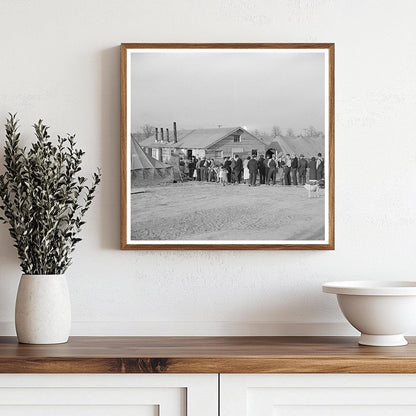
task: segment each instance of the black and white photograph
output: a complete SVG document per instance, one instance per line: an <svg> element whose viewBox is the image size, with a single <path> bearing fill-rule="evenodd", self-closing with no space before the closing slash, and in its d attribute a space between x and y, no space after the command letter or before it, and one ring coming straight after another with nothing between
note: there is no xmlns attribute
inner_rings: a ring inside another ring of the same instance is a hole
<svg viewBox="0 0 416 416"><path fill-rule="evenodd" d="M254 47L235 46L191 47L160 45L152 47L133 44L122 49L125 64L122 68L122 118L125 140L122 152L123 189L126 201L122 201L122 232L127 246L154 248L170 246L216 248L232 247L255 249L259 247L282 248L330 249L333 245L333 108L331 104L333 95L333 45L304 44L291 46L282 44Z"/></svg>

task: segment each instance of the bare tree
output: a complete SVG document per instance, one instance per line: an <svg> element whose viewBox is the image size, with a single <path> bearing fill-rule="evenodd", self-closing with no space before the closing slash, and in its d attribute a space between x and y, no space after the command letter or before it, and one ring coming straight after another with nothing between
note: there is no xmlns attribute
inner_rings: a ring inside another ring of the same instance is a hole
<svg viewBox="0 0 416 416"><path fill-rule="evenodd" d="M311 126L303 130L302 135L305 137L318 137L323 136L323 132L320 131L313 126Z"/></svg>
<svg viewBox="0 0 416 416"><path fill-rule="evenodd" d="M146 125L141 126L141 130L143 131L143 135L145 139L146 138L150 137L155 134L155 129L152 125L148 124L144 124Z"/></svg>
<svg viewBox="0 0 416 416"><path fill-rule="evenodd" d="M276 125L274 127L273 125L272 132L272 137L277 138L275 137L282 136L282 132L280 127Z"/></svg>
<svg viewBox="0 0 416 416"><path fill-rule="evenodd" d="M288 128L286 135L289 137L295 137L294 130L292 128Z"/></svg>

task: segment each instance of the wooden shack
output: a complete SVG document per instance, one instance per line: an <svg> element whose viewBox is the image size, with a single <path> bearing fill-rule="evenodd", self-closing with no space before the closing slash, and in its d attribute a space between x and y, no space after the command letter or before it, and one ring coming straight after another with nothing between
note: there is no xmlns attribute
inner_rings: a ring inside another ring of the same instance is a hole
<svg viewBox="0 0 416 416"><path fill-rule="evenodd" d="M249 155L265 154L265 143L242 127L237 127L183 130L176 130L176 123L174 123L173 130L173 136L168 129L157 128L155 135L148 138L141 142L141 145L149 155L161 161L165 162L169 160L172 154L177 154L185 158L199 157L200 158L205 157L211 159L220 160L227 156L232 156L236 154L243 158Z"/></svg>

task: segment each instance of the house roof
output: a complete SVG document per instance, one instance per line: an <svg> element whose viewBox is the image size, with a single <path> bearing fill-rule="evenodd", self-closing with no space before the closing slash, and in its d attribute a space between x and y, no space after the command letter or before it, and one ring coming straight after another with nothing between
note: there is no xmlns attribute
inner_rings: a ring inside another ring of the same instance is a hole
<svg viewBox="0 0 416 416"><path fill-rule="evenodd" d="M165 148L167 147L197 149L202 149L210 147L239 129L251 134L241 127L230 127L228 128L195 129L191 130L178 130L177 135L178 143L173 143L173 134L170 135L170 142L155 142L155 136L149 137L141 142L141 146L154 148L161 147Z"/></svg>
<svg viewBox="0 0 416 416"><path fill-rule="evenodd" d="M169 168L170 166L150 156L145 154L137 139L132 137L131 140L131 170L142 169L154 169Z"/></svg>
<svg viewBox="0 0 416 416"><path fill-rule="evenodd" d="M316 156L318 152L324 153L325 147L325 139L323 136L313 137L302 137L304 136L291 137L277 136L267 147L281 151L285 154L302 154L308 158L314 156Z"/></svg>

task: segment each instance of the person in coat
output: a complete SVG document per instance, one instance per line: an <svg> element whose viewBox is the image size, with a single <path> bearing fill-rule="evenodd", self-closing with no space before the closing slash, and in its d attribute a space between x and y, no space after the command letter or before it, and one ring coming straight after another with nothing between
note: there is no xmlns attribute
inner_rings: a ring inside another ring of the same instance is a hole
<svg viewBox="0 0 416 416"><path fill-rule="evenodd" d="M306 183L306 176L308 165L308 163L303 154L300 154L300 156L298 162L298 167L299 181L300 185L305 185Z"/></svg>
<svg viewBox="0 0 416 416"><path fill-rule="evenodd" d="M316 158L314 157L312 157L309 164L309 180L317 180L317 175L316 162Z"/></svg>
<svg viewBox="0 0 416 416"><path fill-rule="evenodd" d="M224 158L224 169L228 170L227 171L227 183L231 183L231 175L232 171L231 166L232 163L229 156Z"/></svg>
<svg viewBox="0 0 416 416"><path fill-rule="evenodd" d="M316 163L317 176L317 180L320 180L324 178L324 160L321 153L318 153Z"/></svg>
<svg viewBox="0 0 416 416"><path fill-rule="evenodd" d="M196 163L196 179L197 181L201 181L201 169L200 165L201 163L201 159L199 158L197 158ZM195 174L194 175L195 177Z"/></svg>
<svg viewBox="0 0 416 416"><path fill-rule="evenodd" d="M249 186L256 186L257 175L258 169L258 162L255 157L254 155L249 161L247 166L249 171Z"/></svg>
<svg viewBox="0 0 416 416"><path fill-rule="evenodd" d="M194 159L192 159L189 161L188 168L188 172L189 178L193 178L194 170L195 170L195 166L196 164Z"/></svg>
<svg viewBox="0 0 416 416"><path fill-rule="evenodd" d="M240 159L238 155L235 155L234 158L233 172L233 183L237 183L239 184L241 180L241 175L243 168L243 164L241 158Z"/></svg>
<svg viewBox="0 0 416 416"><path fill-rule="evenodd" d="M267 155L265 161L264 159L265 176L265 183L267 183L268 173L269 169L268 165L269 167L269 162L271 158L271 155Z"/></svg>
<svg viewBox="0 0 416 416"><path fill-rule="evenodd" d="M273 157L269 159L268 166L268 174L266 182L267 185L270 185L270 180L272 180L272 184L275 185L276 183L276 174L277 164L275 158L276 157Z"/></svg>
<svg viewBox="0 0 416 416"><path fill-rule="evenodd" d="M205 181L207 180L207 176L208 170L206 157L204 155L201 160L199 165L200 171L200 181Z"/></svg>
<svg viewBox="0 0 416 416"><path fill-rule="evenodd" d="M291 168L291 161L290 154L286 154L286 158L285 158L283 170L284 174L284 184L290 186L291 184L291 174L290 176Z"/></svg>
<svg viewBox="0 0 416 416"><path fill-rule="evenodd" d="M292 154L291 161L291 168L292 184L296 186L298 185L298 181L297 177L298 173L298 159L296 156L296 154Z"/></svg>
<svg viewBox="0 0 416 416"><path fill-rule="evenodd" d="M264 155L260 155L260 156L257 162L258 166L258 170L260 182L260 184L265 184L265 180L266 178L265 173L266 169L264 163L265 162Z"/></svg>
<svg viewBox="0 0 416 416"><path fill-rule="evenodd" d="M206 158L204 168L205 166L204 179L202 180L209 182L210 180L210 173L212 165L212 163L210 159L207 159Z"/></svg>

